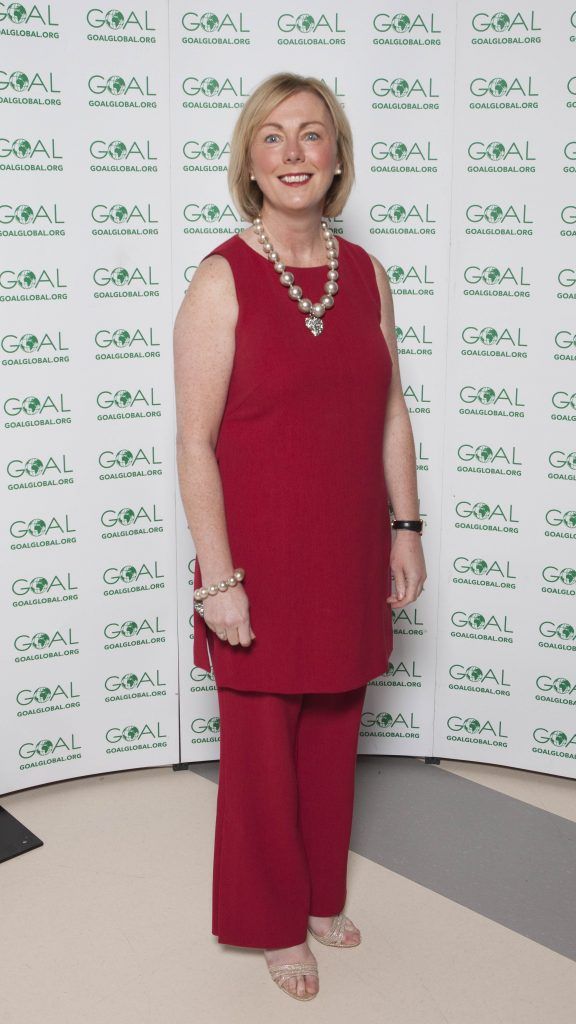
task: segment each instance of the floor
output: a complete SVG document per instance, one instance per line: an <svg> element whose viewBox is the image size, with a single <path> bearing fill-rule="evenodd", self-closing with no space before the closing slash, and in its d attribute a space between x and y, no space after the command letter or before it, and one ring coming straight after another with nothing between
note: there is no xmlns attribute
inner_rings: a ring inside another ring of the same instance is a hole
<svg viewBox="0 0 576 1024"><path fill-rule="evenodd" d="M181 772L164 767L88 777L40 787L0 798L0 804L41 838L44 846L0 864L2 1024L41 1017L43 1024L225 1024L295 1021L297 1013L327 1024L348 1024L352 1014L367 1024L557 1024L573 1024L576 1001L576 781L507 768L455 761L427 764L420 758L358 757L354 826L349 861L347 912L362 929L363 943L354 950L336 950L313 944L322 984L318 998L301 1006L278 991L268 976L261 952L220 945L211 934L211 870L218 762L204 762Z"/></svg>

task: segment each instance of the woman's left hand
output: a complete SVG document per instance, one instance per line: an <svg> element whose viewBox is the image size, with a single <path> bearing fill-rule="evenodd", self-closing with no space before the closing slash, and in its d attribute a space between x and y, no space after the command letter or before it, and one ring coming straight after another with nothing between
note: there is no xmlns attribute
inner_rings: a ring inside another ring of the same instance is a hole
<svg viewBox="0 0 576 1024"><path fill-rule="evenodd" d="M421 538L419 534L413 531L405 530L394 530L395 537L391 548L390 564L396 593L388 597L387 601L395 609L399 609L415 601L422 593L424 582L427 576Z"/></svg>

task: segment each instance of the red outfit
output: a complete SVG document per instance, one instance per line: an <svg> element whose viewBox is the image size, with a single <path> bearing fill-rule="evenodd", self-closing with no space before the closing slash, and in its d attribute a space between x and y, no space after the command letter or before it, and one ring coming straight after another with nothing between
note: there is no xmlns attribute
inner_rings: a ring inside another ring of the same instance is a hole
<svg viewBox="0 0 576 1024"><path fill-rule="evenodd" d="M219 687L221 751L214 856L212 933L223 943L260 948L284 948L305 942L308 915L327 917L340 913L346 901L346 872L353 811L354 777L359 727L366 686L336 694L300 694L252 693Z"/></svg>
<svg viewBox="0 0 576 1024"><path fill-rule="evenodd" d="M208 641L217 687L280 693L333 693L357 688L387 671L392 642L390 550L391 530L383 463L383 432L392 361L380 324L380 299L373 265L364 248L339 237L339 288L333 308L324 313L324 331L315 338L305 326L305 318L280 282L271 262L236 234L211 251L228 259L234 278L239 308L232 375L215 450L222 482L228 535L234 566L244 567L251 622L256 638L247 648L220 640L194 610L194 663L209 672ZM310 268L288 267L305 294L317 302L324 290L326 264ZM194 588L204 583L196 560Z"/></svg>

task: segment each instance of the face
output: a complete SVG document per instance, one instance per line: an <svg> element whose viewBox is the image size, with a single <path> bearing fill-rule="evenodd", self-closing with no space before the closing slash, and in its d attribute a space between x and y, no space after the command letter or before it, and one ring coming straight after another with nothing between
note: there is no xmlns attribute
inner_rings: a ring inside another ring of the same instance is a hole
<svg viewBox="0 0 576 1024"><path fill-rule="evenodd" d="M282 211L288 211L323 208L325 195L340 164L337 154L336 136L330 113L324 102L316 93L302 91L291 95L275 107L256 131L250 153L251 169L264 196L264 209L267 204Z"/></svg>

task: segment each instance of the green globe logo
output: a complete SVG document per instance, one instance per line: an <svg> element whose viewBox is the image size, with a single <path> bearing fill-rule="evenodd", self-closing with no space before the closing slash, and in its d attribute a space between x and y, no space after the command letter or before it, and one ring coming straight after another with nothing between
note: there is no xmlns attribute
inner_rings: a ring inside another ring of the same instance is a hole
<svg viewBox="0 0 576 1024"><path fill-rule="evenodd" d="M507 83L504 79L500 78L495 78L490 81L488 87L489 91L494 97L499 97L505 94L507 90Z"/></svg>
<svg viewBox="0 0 576 1024"><path fill-rule="evenodd" d="M36 689L33 695L34 700L39 703L44 703L50 698L51 694L51 690L47 687L40 687Z"/></svg>
<svg viewBox="0 0 576 1024"><path fill-rule="evenodd" d="M314 19L312 15L308 14L301 14L296 21L296 26L299 32L303 33L307 33L313 28L314 24Z"/></svg>
<svg viewBox="0 0 576 1024"><path fill-rule="evenodd" d="M31 476L37 476L43 468L43 464L41 460L36 458L31 458L26 462L25 467L27 473Z"/></svg>
<svg viewBox="0 0 576 1024"><path fill-rule="evenodd" d="M560 575L563 583L568 586L572 585L576 579L576 569L572 568L565 568Z"/></svg>
<svg viewBox="0 0 576 1024"><path fill-rule="evenodd" d="M487 327L482 330L479 335L482 344L489 346L495 344L498 339L498 333L496 329L492 327Z"/></svg>
<svg viewBox="0 0 576 1024"><path fill-rule="evenodd" d="M138 677L134 673L130 673L124 675L121 680L121 684L123 688L130 689L134 688L138 682Z"/></svg>
<svg viewBox="0 0 576 1024"><path fill-rule="evenodd" d="M35 336L31 334L24 334L19 340L18 347L26 352L32 352L36 350L39 346L39 339Z"/></svg>
<svg viewBox="0 0 576 1024"><path fill-rule="evenodd" d="M38 633L33 636L32 641L32 646L36 649L43 649L49 644L50 640L48 634L44 633Z"/></svg>
<svg viewBox="0 0 576 1024"><path fill-rule="evenodd" d="M572 640L575 634L574 627L568 623L564 623L557 626L556 632L558 636L565 640Z"/></svg>
<svg viewBox="0 0 576 1024"><path fill-rule="evenodd" d="M218 734L220 727L220 717L213 717L208 720L207 725L208 731L214 734Z"/></svg>
<svg viewBox="0 0 576 1024"><path fill-rule="evenodd" d="M218 207L214 204L205 204L201 211L201 215L203 219L209 222L213 222L217 220L220 215L220 211Z"/></svg>
<svg viewBox="0 0 576 1024"><path fill-rule="evenodd" d="M46 755L50 753L53 749L53 744L51 740L47 739L46 740L39 742L36 747L36 752L42 755Z"/></svg>
<svg viewBox="0 0 576 1024"><path fill-rule="evenodd" d="M488 565L486 561L480 558L478 558L471 561L470 565L472 572L476 575L484 575L488 570Z"/></svg>
<svg viewBox="0 0 576 1024"><path fill-rule="evenodd" d="M202 82L200 87L202 92L207 96L212 96L218 92L219 88L219 84L216 79L207 77Z"/></svg>
<svg viewBox="0 0 576 1024"><path fill-rule="evenodd" d="M121 76L111 76L106 83L106 87L109 92L114 95L120 95L126 90L126 82Z"/></svg>
<svg viewBox="0 0 576 1024"><path fill-rule="evenodd" d="M490 508L487 504L482 502L477 502L473 507L473 513L476 518L481 520L485 519L489 516L490 512Z"/></svg>
<svg viewBox="0 0 576 1024"><path fill-rule="evenodd" d="M119 267L112 269L111 275L112 281L118 286L123 285L129 276L128 272L125 268Z"/></svg>
<svg viewBox="0 0 576 1024"><path fill-rule="evenodd" d="M114 332L112 336L115 347L120 348L124 348L130 345L131 340L129 332L123 329L119 329Z"/></svg>
<svg viewBox="0 0 576 1024"><path fill-rule="evenodd" d="M495 403L496 396L496 392L489 386L485 386L477 390L479 391L477 392L480 403L486 405Z"/></svg>
<svg viewBox="0 0 576 1024"><path fill-rule="evenodd" d="M391 84L390 88L393 95L398 98L403 96L408 93L409 89L409 85L407 81L401 78L396 78Z"/></svg>
<svg viewBox="0 0 576 1024"><path fill-rule="evenodd" d="M395 283L401 283L405 278L405 272L403 268L398 265L394 265L388 269L388 274L391 280Z"/></svg>
<svg viewBox="0 0 576 1024"><path fill-rule="evenodd" d="M482 279L486 284L497 283L500 281L501 274L498 268L492 266L484 269L482 273Z"/></svg>
<svg viewBox="0 0 576 1024"><path fill-rule="evenodd" d="M486 621L484 616L480 613L472 613L468 618L468 622L470 626L476 629L480 629L485 626Z"/></svg>
<svg viewBox="0 0 576 1024"><path fill-rule="evenodd" d="M410 26L411 22L409 16L403 13L399 13L394 16L391 23L394 30L399 33L405 33Z"/></svg>
<svg viewBox="0 0 576 1024"><path fill-rule="evenodd" d="M30 588L34 594L40 594L45 591L48 586L48 582L46 578L40 577L36 577L31 581Z"/></svg>
<svg viewBox="0 0 576 1024"><path fill-rule="evenodd" d="M569 510L571 511L566 512L563 518L563 523L568 527L576 527L576 511Z"/></svg>
<svg viewBox="0 0 576 1024"><path fill-rule="evenodd" d="M121 450L116 454L115 461L119 466L126 467L130 466L132 463L134 458L133 454L128 450Z"/></svg>
<svg viewBox="0 0 576 1024"><path fill-rule="evenodd" d="M122 635L126 637L130 637L136 633L138 629L137 623L133 621L128 621L122 625L121 630Z"/></svg>
<svg viewBox="0 0 576 1024"><path fill-rule="evenodd" d="M122 737L127 741L133 741L139 737L139 728L135 726L125 727L122 731Z"/></svg>
<svg viewBox="0 0 576 1024"><path fill-rule="evenodd" d="M19 23L23 21L26 17L26 10L23 5L17 3L13 3L8 6L7 13L8 17L12 22Z"/></svg>
<svg viewBox="0 0 576 1024"><path fill-rule="evenodd" d="M131 392L125 390L121 390L116 392L113 399L115 405L121 408L125 408L129 406L132 400Z"/></svg>
<svg viewBox="0 0 576 1024"><path fill-rule="evenodd" d="M499 12L494 14L490 23L493 29L498 32L506 31L510 26L510 17L505 13Z"/></svg>
<svg viewBox="0 0 576 1024"><path fill-rule="evenodd" d="M466 731L473 734L477 733L481 728L481 723L477 719L473 718L469 718L464 721L463 726Z"/></svg>
<svg viewBox="0 0 576 1024"><path fill-rule="evenodd" d="M111 9L105 16L105 21L109 28L118 28L124 26L124 15L119 10L115 9Z"/></svg>
<svg viewBox="0 0 576 1024"><path fill-rule="evenodd" d="M568 679L559 677L554 680L552 685L556 692L561 693L565 693L571 691L571 684Z"/></svg>
<svg viewBox="0 0 576 1024"><path fill-rule="evenodd" d="M219 20L217 15L211 12L207 12L203 14L200 20L201 27L207 32L212 32L216 30L219 24Z"/></svg>
<svg viewBox="0 0 576 1024"><path fill-rule="evenodd" d="M393 204L388 211L388 219L392 220L392 221L397 223L402 222L406 219L406 209L402 205L398 204Z"/></svg>
<svg viewBox="0 0 576 1024"><path fill-rule="evenodd" d="M46 530L46 522L41 519L34 519L28 523L27 532L34 536L40 536L44 534Z"/></svg>
<svg viewBox="0 0 576 1024"><path fill-rule="evenodd" d="M399 162L407 159L408 149L406 145L402 142L393 142L389 148L389 153L394 161Z"/></svg>
<svg viewBox="0 0 576 1024"><path fill-rule="evenodd" d="M17 92L22 92L29 86L29 80L27 76L24 72L13 72L9 78L10 86Z"/></svg>
<svg viewBox="0 0 576 1024"><path fill-rule="evenodd" d="M15 210L15 214L16 220L20 223L26 224L34 215L33 211L31 207L26 205L19 205Z"/></svg>
<svg viewBox="0 0 576 1024"><path fill-rule="evenodd" d="M125 159L128 151L126 146L121 140L113 140L109 145L107 151L110 156L115 160Z"/></svg>
<svg viewBox="0 0 576 1024"><path fill-rule="evenodd" d="M120 577L123 583L127 583L131 582L137 575L137 571L135 567L131 565L123 566L120 572Z"/></svg>
<svg viewBox="0 0 576 1024"><path fill-rule="evenodd" d="M475 456L477 460L482 463L486 463L491 459L493 454L492 449L488 446L478 446L475 452Z"/></svg>
<svg viewBox="0 0 576 1024"><path fill-rule="evenodd" d="M201 149L201 153L204 158L208 160L212 160L218 157L220 150L219 146L216 142L212 141L207 141L202 145Z"/></svg>
<svg viewBox="0 0 576 1024"><path fill-rule="evenodd" d="M27 140L23 139L18 139L13 142L12 147L12 152L17 156L23 158L28 156L32 148L30 144Z"/></svg>
<svg viewBox="0 0 576 1024"><path fill-rule="evenodd" d="M567 746L568 741L568 737L564 731L556 730L550 734L550 739L553 744L557 747Z"/></svg>
<svg viewBox="0 0 576 1024"><path fill-rule="evenodd" d="M566 460L567 465L573 470L576 470L576 452L572 452L567 455Z"/></svg>
<svg viewBox="0 0 576 1024"><path fill-rule="evenodd" d="M483 677L483 673L481 668L477 666L470 666L466 671L465 675L469 681L476 682L480 681Z"/></svg>
<svg viewBox="0 0 576 1024"><path fill-rule="evenodd" d="M400 342L403 340L403 332L402 328L397 325L396 325L395 329L395 333L397 341Z"/></svg>
<svg viewBox="0 0 576 1024"><path fill-rule="evenodd" d="M133 509L127 507L120 510L117 517L120 523L125 526L129 525L133 522L135 518L135 514Z"/></svg>
<svg viewBox="0 0 576 1024"><path fill-rule="evenodd" d="M382 712L375 716L375 724L380 728L384 728L388 726L392 723L393 719L391 714L387 712Z"/></svg>
<svg viewBox="0 0 576 1024"><path fill-rule="evenodd" d="M32 415L39 409L41 404L39 399L34 396L28 396L23 399L22 405L23 409L28 415Z"/></svg>
<svg viewBox="0 0 576 1024"><path fill-rule="evenodd" d="M497 223L501 221L504 215L502 208L495 204L490 204L485 210L483 215L485 220L491 223Z"/></svg>
<svg viewBox="0 0 576 1024"><path fill-rule="evenodd" d="M124 221L128 216L128 211L126 207L122 205L116 204L110 208L110 214L111 220L115 223L120 223Z"/></svg>
<svg viewBox="0 0 576 1024"><path fill-rule="evenodd" d="M505 153L505 146L501 142L493 141L486 148L486 152L490 161L497 162L502 159Z"/></svg>
<svg viewBox="0 0 576 1024"><path fill-rule="evenodd" d="M17 278L18 283L22 288L27 290L31 288L36 281L36 276L33 271L29 270L23 270L18 273Z"/></svg>

